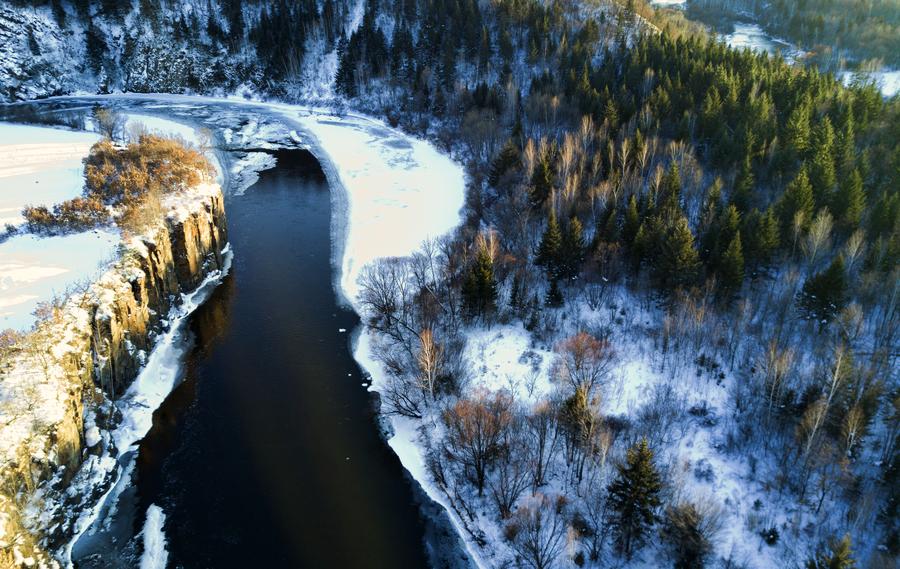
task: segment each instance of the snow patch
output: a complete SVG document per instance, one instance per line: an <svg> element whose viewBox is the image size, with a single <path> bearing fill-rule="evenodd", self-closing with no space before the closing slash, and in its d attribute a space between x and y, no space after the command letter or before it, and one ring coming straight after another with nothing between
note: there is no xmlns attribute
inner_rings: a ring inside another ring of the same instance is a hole
<svg viewBox="0 0 900 569"><path fill-rule="evenodd" d="M166 542L163 528L165 520L165 516L161 508L154 504L148 507L146 518L143 530L143 538L144 552L141 558L140 565L140 569L165 569L168 559L168 553L166 549Z"/></svg>

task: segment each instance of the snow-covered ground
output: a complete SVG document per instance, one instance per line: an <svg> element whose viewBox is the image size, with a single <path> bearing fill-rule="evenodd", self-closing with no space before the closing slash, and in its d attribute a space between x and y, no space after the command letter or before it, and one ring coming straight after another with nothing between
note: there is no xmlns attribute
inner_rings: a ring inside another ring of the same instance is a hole
<svg viewBox="0 0 900 569"><path fill-rule="evenodd" d="M363 267L378 258L410 255L419 248L425 240L442 236L458 226L464 198L464 176L462 168L427 142L404 134L375 120L358 116L335 117L315 111L300 111L294 118L307 133L315 138L315 146L325 155L319 157L331 163L348 198L347 226L341 262L340 287L347 299L353 302L358 292L357 280Z"/></svg>
<svg viewBox="0 0 900 569"><path fill-rule="evenodd" d="M20 214L25 205L51 205L81 194L84 184L82 159L86 157L91 146L101 138L97 134L0 122L0 231L7 224L19 225L24 220Z"/></svg>
<svg viewBox="0 0 900 569"><path fill-rule="evenodd" d="M27 234L17 234L0 243L0 329L11 328L22 331L30 328L34 321L33 312L38 303L64 293L94 276L114 257L119 240L119 232L111 230L98 230L44 238ZM93 133L78 132L52 128L0 123L0 224L20 225L24 220L20 212L27 205L51 205L81 195L84 186L83 159L100 136Z"/></svg>
<svg viewBox="0 0 900 569"><path fill-rule="evenodd" d="M16 235L0 244L0 329L10 328L21 331L29 329L34 322L33 312L38 303L47 301L56 296L63 299L72 288L89 282L105 268L115 257L120 238L117 230L95 230L59 236L43 237L27 234Z"/></svg>

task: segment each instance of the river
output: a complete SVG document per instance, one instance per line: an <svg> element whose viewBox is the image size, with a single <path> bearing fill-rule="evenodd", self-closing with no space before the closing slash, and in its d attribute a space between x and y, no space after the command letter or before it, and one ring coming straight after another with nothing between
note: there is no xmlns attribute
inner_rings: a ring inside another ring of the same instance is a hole
<svg viewBox="0 0 900 569"><path fill-rule="evenodd" d="M412 568L434 566L466 566L468 562L443 510L429 500L385 442L377 413L377 396L367 389L368 382L351 355L351 335L360 323L358 316L338 298L334 287L332 229L333 191L318 161L308 150L267 144L251 150L272 155L278 162L240 195L226 195L229 242L234 255L231 271L203 305L192 313L179 337L184 355L181 380L153 415L152 427L135 449L118 459L124 473L89 528L73 545L75 567L136 567L143 560L145 543L161 539L168 562L151 561L149 567L220 568L273 567ZM221 103L189 109L154 105L151 112L165 117L177 111L182 121L188 115L221 133L224 120L236 129L250 121L279 121ZM61 112L86 109L89 101L75 99L36 107ZM154 537L144 527L150 510L161 511L165 521ZM152 101L134 103L116 102L125 112L146 111ZM233 146L220 156L227 173L232 154L246 156Z"/></svg>

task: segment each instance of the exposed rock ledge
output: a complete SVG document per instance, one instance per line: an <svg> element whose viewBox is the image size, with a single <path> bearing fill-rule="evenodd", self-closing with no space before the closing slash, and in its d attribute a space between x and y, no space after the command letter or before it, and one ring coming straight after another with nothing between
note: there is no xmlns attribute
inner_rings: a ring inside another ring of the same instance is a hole
<svg viewBox="0 0 900 569"><path fill-rule="evenodd" d="M223 251L227 242L223 196L218 184L203 184L187 192L164 199L165 217L142 235L123 238L120 258L85 290L72 294L54 314L0 363L0 567L57 565L48 552L55 552L71 538L73 513L65 510L85 505L91 498L73 496L68 484L88 456L113 457L126 449L111 449L111 437L99 435L104 430L112 430L120 420L110 402L121 395L136 377L172 309L184 293L194 290L210 272L224 269ZM57 503L56 514L45 509L47 501ZM90 488L95 494L103 488Z"/></svg>

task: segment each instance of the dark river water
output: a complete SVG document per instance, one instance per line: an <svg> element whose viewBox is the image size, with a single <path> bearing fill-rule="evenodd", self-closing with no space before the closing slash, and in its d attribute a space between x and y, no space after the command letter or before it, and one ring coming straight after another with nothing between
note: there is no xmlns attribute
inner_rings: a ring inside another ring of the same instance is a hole
<svg viewBox="0 0 900 569"><path fill-rule="evenodd" d="M230 198L226 206L229 238L234 255L231 271L206 302L189 317L189 343L183 379L154 414L153 427L139 445L133 471L119 483L126 489L102 511L99 520L75 545L73 558L78 569L138 567L142 552L144 522L149 505L162 507L169 568L417 568L435 565L437 542L454 542L446 528L434 529L440 514L410 479L379 433L373 399L350 352L350 333L360 322L355 313L338 305L332 284L330 190L318 162L305 150L276 150L277 168L262 172L259 181L242 196ZM128 454L121 464L132 464Z"/></svg>
<svg viewBox="0 0 900 569"><path fill-rule="evenodd" d="M376 568L425 567L423 528L417 504L398 459L380 438L360 369L350 355L348 332L359 324L356 314L337 306L331 278L330 191L318 164L306 151L278 151L278 168L263 172L259 181L243 196L232 199L227 210L230 241L235 254L230 276L192 316L190 326L196 340L186 365L186 378L155 414L154 427L141 444L136 469L138 512L153 504L162 506L171 565L189 568L308 567Z"/></svg>

